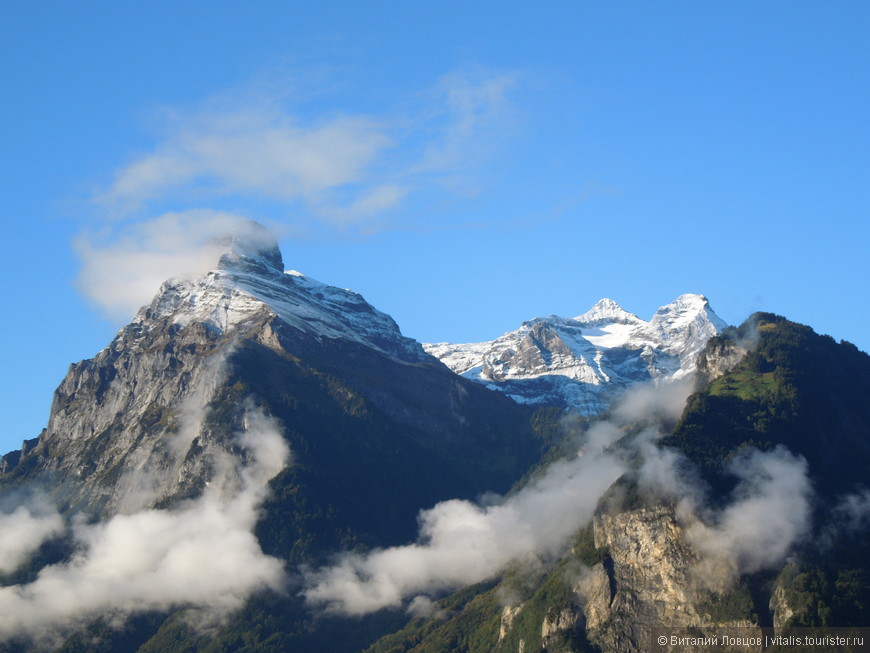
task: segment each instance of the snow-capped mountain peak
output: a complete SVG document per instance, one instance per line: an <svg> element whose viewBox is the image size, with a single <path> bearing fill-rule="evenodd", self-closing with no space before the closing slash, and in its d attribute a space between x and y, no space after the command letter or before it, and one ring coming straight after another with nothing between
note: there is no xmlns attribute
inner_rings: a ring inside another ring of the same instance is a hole
<svg viewBox="0 0 870 653"><path fill-rule="evenodd" d="M517 329L489 342L462 344L441 343L424 345L425 350L438 358L457 373L506 394L523 403L565 405L591 415L603 411L617 394L633 383L681 378L694 372L696 357L709 338L727 326L712 310L705 296L687 293L659 309L648 322L626 311L611 299L602 299L588 311L575 318L553 316L526 321Z"/></svg>
<svg viewBox="0 0 870 653"><path fill-rule="evenodd" d="M653 324L669 325L674 327L687 324L695 320L700 316L712 323L720 330L727 326L712 310L707 299L703 294L682 294L674 301L658 309L656 313L649 322Z"/></svg>
<svg viewBox="0 0 870 653"><path fill-rule="evenodd" d="M243 328L259 317L271 315L320 342L335 341L349 341L372 348L400 360L416 362L429 359L419 343L402 335L398 326L390 316L374 308L358 293L325 284L295 271L285 272L281 253L276 241L264 228L262 233L251 229L242 236L228 237L219 243L224 250L215 268L195 280L171 279L164 283L150 305L141 308L133 323L138 328L146 327L154 320L166 319L171 323L184 326L194 323L201 323L224 332Z"/></svg>
<svg viewBox="0 0 870 653"><path fill-rule="evenodd" d="M614 301L607 298L603 298L597 302L590 310L583 314L572 319L580 323L587 324L591 326L598 323L612 321L626 323L637 323L641 322L640 318L624 310Z"/></svg>
<svg viewBox="0 0 870 653"><path fill-rule="evenodd" d="M680 360L680 369L674 374L678 378L694 371L696 358L710 337L722 331L728 325L712 311L706 297L699 294L683 294L671 303L661 307L651 319L649 325L653 332L653 337L661 342L663 350L672 355L678 356Z"/></svg>

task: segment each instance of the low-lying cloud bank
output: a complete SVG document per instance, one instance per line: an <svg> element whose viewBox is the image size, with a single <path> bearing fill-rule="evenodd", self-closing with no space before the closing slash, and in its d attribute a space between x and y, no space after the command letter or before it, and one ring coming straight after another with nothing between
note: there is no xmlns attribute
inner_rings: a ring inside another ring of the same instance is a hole
<svg viewBox="0 0 870 653"><path fill-rule="evenodd" d="M731 469L740 480L731 503L718 512L705 507L705 488L692 467L679 452L656 446L657 429L652 425L639 432L628 427L642 419L646 425L675 420L681 412L692 386L688 382L655 387L638 387L628 392L606 420L595 423L579 437L577 455L548 466L538 479L516 493L489 505L457 500L443 502L421 513L419 542L364 554L348 553L327 568L303 571L306 584L303 594L310 607L347 615L362 615L382 609L405 606L413 614L424 612L438 593L475 583L493 576L510 563L535 561L561 555L575 532L588 523L604 494L624 473L631 473L642 493L674 501L682 518L687 522L689 539L701 556L701 564L726 565L729 574L755 571L779 564L810 526L810 490L805 460L780 447L767 453L751 449L735 459Z"/></svg>
<svg viewBox="0 0 870 653"><path fill-rule="evenodd" d="M250 409L246 419L246 430L236 440L243 450L245 461L226 453L218 465L220 474L201 497L168 510L146 509L130 514L120 514L98 524L74 523L70 529L78 550L69 561L45 567L32 583L0 588L0 641L15 637L31 638L38 644L49 644L67 629L100 616L121 623L131 613L182 607L194 608L201 623L212 623L242 606L251 594L262 589L283 590L286 575L281 561L263 553L253 532L259 507L267 492L267 482L289 462L289 450L274 421L257 409ZM24 507L0 519L0 525L19 526L14 533L31 533L30 545L13 547L0 539L0 547L18 554L18 561L42 541L65 530L56 511L41 516Z"/></svg>
<svg viewBox="0 0 870 653"><path fill-rule="evenodd" d="M514 560L530 561L559 555L578 528L590 520L599 500L613 483L629 469L617 441L624 437L623 426L648 410L651 392L659 392L659 400L655 405L660 412L671 417L674 404L683 405L689 386L675 385L655 391L642 387L628 394L611 421L600 421L577 436L577 454L549 465L537 479L516 493L489 505L457 500L443 502L422 513L420 534L418 543L374 551L366 555L347 554L332 567L304 573L307 586L303 593L309 605L337 613L359 615L390 607L400 607L408 598L414 598L411 610L428 603L428 595L480 581L493 575ZM569 417L565 429L575 429Z"/></svg>
<svg viewBox="0 0 870 653"><path fill-rule="evenodd" d="M543 476L515 495L486 506L460 500L442 502L421 514L420 541L415 544L379 550L367 555L348 554L331 568L307 572L308 589L303 593L310 604L325 607L328 611L360 616L386 607L399 607L407 597L436 592L472 583L492 575L513 560L558 554L577 526L590 518L598 498L626 469L620 461L604 452L615 434L610 428L590 431L583 456L551 464Z"/></svg>

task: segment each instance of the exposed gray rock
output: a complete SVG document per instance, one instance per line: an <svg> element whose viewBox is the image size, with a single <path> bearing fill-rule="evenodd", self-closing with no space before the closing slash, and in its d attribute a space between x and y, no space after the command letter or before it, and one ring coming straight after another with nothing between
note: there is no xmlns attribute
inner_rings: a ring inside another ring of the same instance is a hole
<svg viewBox="0 0 870 653"><path fill-rule="evenodd" d="M638 509L613 515L605 514L596 516L593 522L595 546L607 549L607 558L582 575L574 588L585 622L587 638L606 652L648 651L651 628L664 626L675 629L692 627L699 633L714 634L724 628L737 628L761 631L750 620L715 621L706 609L710 600L716 597L704 584L699 586L694 575L699 556L687 542L684 532L672 508L665 506Z"/></svg>

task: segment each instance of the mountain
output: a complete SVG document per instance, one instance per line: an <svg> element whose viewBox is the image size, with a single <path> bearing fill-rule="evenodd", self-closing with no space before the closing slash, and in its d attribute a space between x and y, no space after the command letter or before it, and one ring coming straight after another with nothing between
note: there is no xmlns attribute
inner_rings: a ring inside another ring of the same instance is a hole
<svg viewBox="0 0 870 653"><path fill-rule="evenodd" d="M322 284L295 272L285 273L278 246L266 231L260 228L227 240L217 268L195 280L176 279L165 282L158 293L96 358L73 365L56 392L46 430L36 442L26 443L12 473L34 470L57 479L77 507L116 512L125 497L117 482L135 471L162 476L154 490L165 502L189 494L208 479L210 460L224 448L231 432L218 433L198 424L206 415L208 406L225 385L241 352L256 346L258 352L330 359L343 366L342 356L382 357L397 366L434 365L416 341L403 337L394 321L365 302L358 294ZM194 443L203 451L194 459L180 462ZM175 433L180 439L167 445L164 434ZM15 454L4 461L5 468L11 468Z"/></svg>
<svg viewBox="0 0 870 653"><path fill-rule="evenodd" d="M662 445L679 449L696 465L711 484L720 481L728 461L747 443L766 450L781 446L805 456L816 492L830 499L838 493L852 491L868 480L867 465L870 461L870 407L863 399L870 390L870 357L848 342L837 342L829 336L816 334L811 328L768 313L756 313L740 326L710 340L698 361L699 371L706 382L704 391L690 397L685 412L676 428L662 440Z"/></svg>
<svg viewBox="0 0 870 653"><path fill-rule="evenodd" d="M356 293L322 284L295 272L285 274L278 246L267 232L253 227L243 236L228 239L217 267L198 279L166 281L152 302L94 358L73 365L55 393L47 428L21 450L4 455L0 477L0 530L22 525L34 533L32 547L22 538L8 544L22 562L0 564L0 631L11 650L29 649L35 636L54 632L46 650L100 650L86 644L89 637L105 642L103 649L179 650L166 642L205 642L194 624L201 612L220 613L224 630L207 629L209 642L229 638L253 618L284 624L261 636L306 650L353 650L357 633L376 626L351 624L341 633L311 616L300 597L282 600L300 565L319 565L341 550L389 546L414 538L419 510L442 501L507 491L547 445L545 423L530 410L452 373ZM106 624L132 614L124 630ZM59 592L67 597L61 606L48 597ZM212 550L215 542L225 542L226 550ZM63 637L75 634L64 649Z"/></svg>
<svg viewBox="0 0 870 653"><path fill-rule="evenodd" d="M696 358L709 338L721 332L727 326L713 311L704 295L684 294L671 303L660 308L648 322L624 310L611 299L602 299L584 314L573 318L553 316L526 321L517 329L489 342L462 344L437 343L423 345L426 351L435 356L460 375L506 394L520 403L566 406L589 415L602 413L616 396L632 385L641 382L662 382L688 377L695 369Z"/></svg>
<svg viewBox="0 0 870 653"><path fill-rule="evenodd" d="M673 650L723 651L723 633L732 637L856 635L849 627L864 627L870 618L870 492L867 485L870 460L870 411L864 398L870 390L870 356L846 342L839 342L779 316L761 313L711 339L699 356L700 389L689 398L677 424L662 428L652 442L628 423L615 447L629 463L628 470L598 502L593 519L579 526L563 555L542 568L517 565L437 602L430 617L421 617L367 649L370 653L537 650L554 652L648 651L652 632L696 638L690 646ZM864 650L864 644L819 650ZM795 647L768 646L770 651L792 651Z"/></svg>

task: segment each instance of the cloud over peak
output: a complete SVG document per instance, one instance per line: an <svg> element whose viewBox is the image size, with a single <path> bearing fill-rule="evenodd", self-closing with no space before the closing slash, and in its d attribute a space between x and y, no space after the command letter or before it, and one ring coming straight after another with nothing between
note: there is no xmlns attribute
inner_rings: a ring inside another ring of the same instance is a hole
<svg viewBox="0 0 870 653"><path fill-rule="evenodd" d="M262 228L246 218L232 213L209 210L193 210L182 212L167 213L147 222L128 225L107 233L81 235L75 242L75 249L83 264L76 282L78 289L109 317L121 321L128 319L142 306L150 302L162 283L171 277L194 278L217 266L220 255L226 251L226 237L231 236L262 237Z"/></svg>

